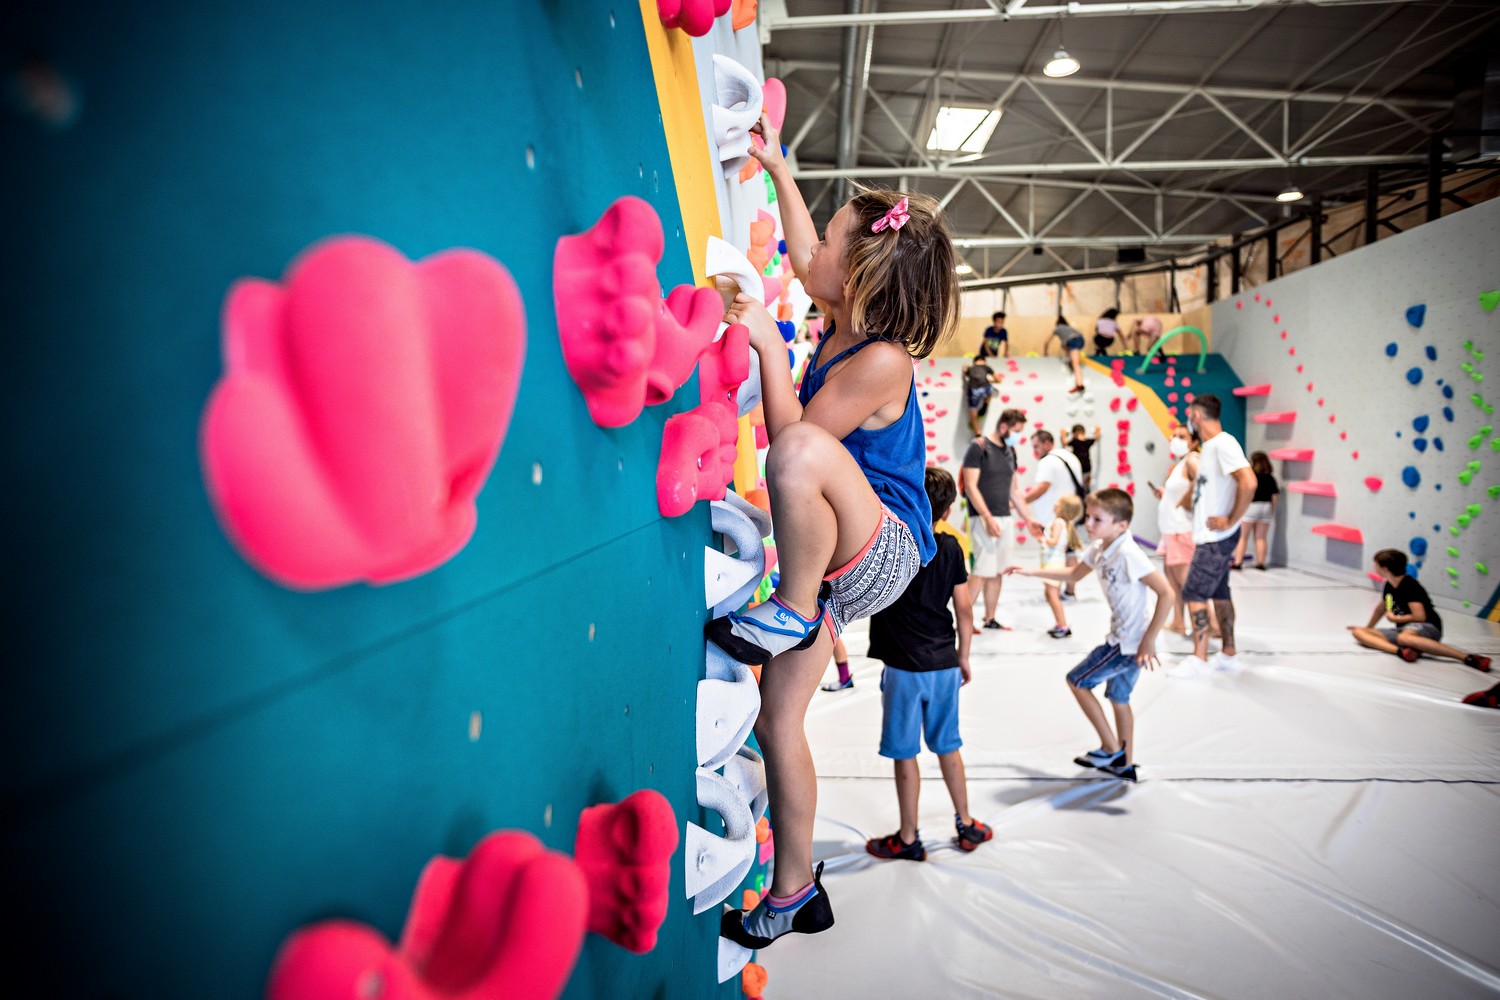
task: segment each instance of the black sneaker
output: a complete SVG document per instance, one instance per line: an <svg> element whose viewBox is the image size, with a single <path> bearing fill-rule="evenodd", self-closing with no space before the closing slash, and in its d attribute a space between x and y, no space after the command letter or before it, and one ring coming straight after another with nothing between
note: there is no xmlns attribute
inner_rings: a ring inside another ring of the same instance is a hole
<svg viewBox="0 0 1500 1000"><path fill-rule="evenodd" d="M814 873L815 894L790 914L769 911L760 913L767 908L764 900L752 911L726 909L721 916L721 935L742 946L754 950L765 948L777 938L788 933L819 933L834 925L834 917L826 891L820 884L824 865L820 862ZM772 931L767 935L757 934L746 928L746 919L754 915L756 924Z"/></svg>
<svg viewBox="0 0 1500 1000"><path fill-rule="evenodd" d="M961 818L955 815L955 827L957 832L956 843L960 849L967 852L972 851L982 844L992 839L994 830L975 818L973 823L967 826L962 823Z"/></svg>
<svg viewBox="0 0 1500 1000"><path fill-rule="evenodd" d="M1066 626L1055 626L1048 630L1047 634L1054 639L1066 638L1071 636L1071 630Z"/></svg>
<svg viewBox="0 0 1500 1000"><path fill-rule="evenodd" d="M1100 747L1074 758L1076 764L1083 767L1104 770L1111 766L1118 765L1124 761L1124 749L1111 753Z"/></svg>
<svg viewBox="0 0 1500 1000"><path fill-rule="evenodd" d="M1123 758L1117 763L1099 769L1110 775L1133 783L1137 781L1137 766L1133 764L1125 764Z"/></svg>
<svg viewBox="0 0 1500 1000"><path fill-rule="evenodd" d="M983 629L1002 630L1010 630L1009 628L1000 623L995 619L988 619L983 624Z"/></svg>
<svg viewBox="0 0 1500 1000"><path fill-rule="evenodd" d="M866 842L867 853L880 859L922 861L926 858L925 848L918 833L917 839L908 844L900 840L899 832L880 838L872 838Z"/></svg>

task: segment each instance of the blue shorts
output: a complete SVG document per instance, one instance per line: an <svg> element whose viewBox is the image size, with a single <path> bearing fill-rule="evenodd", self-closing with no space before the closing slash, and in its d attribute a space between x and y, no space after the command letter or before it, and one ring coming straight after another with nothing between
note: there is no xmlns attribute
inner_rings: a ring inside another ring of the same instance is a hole
<svg viewBox="0 0 1500 1000"><path fill-rule="evenodd" d="M958 725L958 695L962 679L959 667L920 672L885 666L881 679L883 718L879 755L896 760L914 759L920 751L919 735L924 738L929 750L940 755L958 750L962 745Z"/></svg>
<svg viewBox="0 0 1500 1000"><path fill-rule="evenodd" d="M1064 345L1066 351L1080 350L1084 347L1085 341L1083 336L1080 334L1069 337Z"/></svg>
<svg viewBox="0 0 1500 1000"><path fill-rule="evenodd" d="M1107 643L1094 648L1067 676L1068 683L1078 688L1089 690L1107 681L1105 696L1112 703L1127 704L1140 672L1136 657L1132 654L1123 654L1117 645Z"/></svg>

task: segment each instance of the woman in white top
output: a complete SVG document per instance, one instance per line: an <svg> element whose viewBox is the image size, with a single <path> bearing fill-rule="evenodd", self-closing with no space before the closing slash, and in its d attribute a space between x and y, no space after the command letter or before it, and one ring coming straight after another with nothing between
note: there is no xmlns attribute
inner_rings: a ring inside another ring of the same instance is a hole
<svg viewBox="0 0 1500 1000"><path fill-rule="evenodd" d="M1178 425L1169 441L1169 455L1174 462L1162 488L1151 487L1158 500L1157 517L1165 574L1172 588L1174 596L1171 622L1165 627L1170 631L1186 635L1182 592L1194 551L1191 513L1180 504L1191 489L1196 473L1198 439L1184 426Z"/></svg>

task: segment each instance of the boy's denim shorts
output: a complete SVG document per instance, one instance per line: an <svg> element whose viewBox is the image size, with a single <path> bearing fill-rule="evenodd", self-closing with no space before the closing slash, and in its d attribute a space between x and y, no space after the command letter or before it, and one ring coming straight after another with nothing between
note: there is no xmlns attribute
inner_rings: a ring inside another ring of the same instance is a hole
<svg viewBox="0 0 1500 1000"><path fill-rule="evenodd" d="M1094 648L1067 676L1067 681L1075 687L1090 690L1102 683L1107 683L1105 695L1110 702L1117 704L1127 704L1140 672L1135 655L1122 653L1117 645L1107 643Z"/></svg>
<svg viewBox="0 0 1500 1000"><path fill-rule="evenodd" d="M924 738L929 751L939 754L954 752L962 746L958 724L958 696L962 681L960 668L956 667L932 671L911 671L885 666L881 679L883 715L879 754L890 759L903 760L915 758L920 750L919 736Z"/></svg>

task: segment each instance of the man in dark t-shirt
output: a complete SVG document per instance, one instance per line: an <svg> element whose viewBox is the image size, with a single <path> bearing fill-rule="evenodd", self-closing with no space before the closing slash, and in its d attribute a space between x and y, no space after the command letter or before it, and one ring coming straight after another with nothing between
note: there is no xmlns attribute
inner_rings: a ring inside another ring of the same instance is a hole
<svg viewBox="0 0 1500 1000"><path fill-rule="evenodd" d="M883 720L879 754L894 760L900 826L896 833L867 841L867 852L880 859L925 860L926 853L917 831L920 774L916 758L924 739L929 750L937 754L955 811L956 844L969 852L992 837L992 830L969 813L958 725L958 689L971 678L968 659L971 637L967 573L961 548L951 535L939 532L935 557L920 569L899 599L870 617L869 657L885 662L881 683ZM941 468L929 467L924 482L935 522L946 518L958 491L951 475Z"/></svg>
<svg viewBox="0 0 1500 1000"><path fill-rule="evenodd" d="M1399 655L1408 662L1415 662L1423 654L1453 659L1485 672L1490 671L1490 658L1466 652L1442 643L1442 623L1425 588L1412 576L1407 574L1408 562L1405 552L1386 548L1374 554L1375 572L1384 582L1382 597L1366 626L1348 626L1357 642L1364 646ZM1382 617L1391 622L1391 627L1375 628Z"/></svg>
<svg viewBox="0 0 1500 1000"><path fill-rule="evenodd" d="M1002 412L992 433L971 443L964 455L960 472L963 493L969 506L969 531L973 556L973 576L983 596L983 628L1005 629L996 619L1004 568L1014 561L1012 542L1014 527L1010 511L1013 505L1028 528L1035 520L1016 475L1017 459L1015 448L1028 419L1019 409L1009 408ZM1039 534L1042 527L1038 524L1032 534Z"/></svg>

